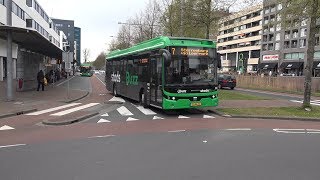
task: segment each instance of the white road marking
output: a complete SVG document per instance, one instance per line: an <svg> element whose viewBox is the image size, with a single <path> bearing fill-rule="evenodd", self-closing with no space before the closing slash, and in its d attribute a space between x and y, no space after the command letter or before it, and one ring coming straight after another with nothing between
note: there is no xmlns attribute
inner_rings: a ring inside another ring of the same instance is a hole
<svg viewBox="0 0 320 180"><path fill-rule="evenodd" d="M104 114L100 116L105 117L109 116L109 114L107 113Z"/></svg>
<svg viewBox="0 0 320 180"><path fill-rule="evenodd" d="M231 131L251 131L251 129L249 128L233 128L231 129L226 129L224 130Z"/></svg>
<svg viewBox="0 0 320 180"><path fill-rule="evenodd" d="M73 112L74 112L84 109L98 105L100 103L91 103L77 107L67 110L63 111L53 114L49 115L52 116L61 116L72 113Z"/></svg>
<svg viewBox="0 0 320 180"><path fill-rule="evenodd" d="M176 133L181 132L185 132L187 130L174 130L172 131L167 131L170 133Z"/></svg>
<svg viewBox="0 0 320 180"><path fill-rule="evenodd" d="M207 143L209 141L204 140L203 143Z"/></svg>
<svg viewBox="0 0 320 180"><path fill-rule="evenodd" d="M123 116L132 116L133 115L126 107L122 106L116 110Z"/></svg>
<svg viewBox="0 0 320 180"><path fill-rule="evenodd" d="M153 120L161 119L165 119L164 118L156 116L155 117L154 115Z"/></svg>
<svg viewBox="0 0 320 180"><path fill-rule="evenodd" d="M190 117L179 115L180 116L177 118L182 119L190 118Z"/></svg>
<svg viewBox="0 0 320 180"><path fill-rule="evenodd" d="M74 106L81 104L82 103L72 103L70 104L64 105L48 109L40 111L38 111L31 113L25 114L27 115L31 115L29 116L33 115L31 116L39 115L55 111L62 109L63 109Z"/></svg>
<svg viewBox="0 0 320 180"><path fill-rule="evenodd" d="M5 126L0 127L0 131L7 130L11 130L16 129L7 125L3 125Z"/></svg>
<svg viewBox="0 0 320 180"><path fill-rule="evenodd" d="M76 76L74 76L56 85L59 86L69 81L75 77Z"/></svg>
<svg viewBox="0 0 320 180"><path fill-rule="evenodd" d="M305 129L308 131L313 131L320 132L320 129Z"/></svg>
<svg viewBox="0 0 320 180"><path fill-rule="evenodd" d="M305 134L306 133L305 129L273 129L275 132L289 134Z"/></svg>
<svg viewBox="0 0 320 180"><path fill-rule="evenodd" d="M136 119L134 118L130 117L125 121L136 121L140 119Z"/></svg>
<svg viewBox="0 0 320 180"><path fill-rule="evenodd" d="M207 115L204 115L203 118L215 118L215 117Z"/></svg>
<svg viewBox="0 0 320 180"><path fill-rule="evenodd" d="M140 110L143 114L148 115L153 115L158 114L153 111L149 109L147 109L141 106L139 106L135 107Z"/></svg>
<svg viewBox="0 0 320 180"><path fill-rule="evenodd" d="M320 132L305 132L308 134L320 134Z"/></svg>
<svg viewBox="0 0 320 180"><path fill-rule="evenodd" d="M314 100L316 101L310 101L311 106L312 105L315 105L320 106L320 104L319 100ZM290 100L291 102L302 103L304 102L302 101L294 100Z"/></svg>
<svg viewBox="0 0 320 180"><path fill-rule="evenodd" d="M110 99L109 102L123 102L124 104L125 100L119 97L114 97Z"/></svg>
<svg viewBox="0 0 320 180"><path fill-rule="evenodd" d="M104 135L100 136L97 136L87 137L91 139L92 138L101 138L110 137L114 137L116 135Z"/></svg>
<svg viewBox="0 0 320 180"><path fill-rule="evenodd" d="M99 78L95 75L96 78L105 86L107 85Z"/></svg>
<svg viewBox="0 0 320 180"><path fill-rule="evenodd" d="M96 123L108 123L112 121L110 121L105 119L101 119Z"/></svg>
<svg viewBox="0 0 320 180"><path fill-rule="evenodd" d="M14 147L27 145L25 144L13 144L15 145L10 145L0 146L0 150L2 148Z"/></svg>

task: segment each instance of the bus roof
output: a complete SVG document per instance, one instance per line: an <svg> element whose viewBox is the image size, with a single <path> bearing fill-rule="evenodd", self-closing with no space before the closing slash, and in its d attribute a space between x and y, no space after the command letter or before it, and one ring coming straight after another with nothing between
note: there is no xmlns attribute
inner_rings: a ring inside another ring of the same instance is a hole
<svg viewBox="0 0 320 180"><path fill-rule="evenodd" d="M116 50L109 53L106 58L107 60L119 57L133 54L151 50L163 48L169 46L200 47L212 48L216 48L216 43L213 41L206 39L189 38L183 37L175 37L161 36L156 38L145 41L126 49L120 50Z"/></svg>

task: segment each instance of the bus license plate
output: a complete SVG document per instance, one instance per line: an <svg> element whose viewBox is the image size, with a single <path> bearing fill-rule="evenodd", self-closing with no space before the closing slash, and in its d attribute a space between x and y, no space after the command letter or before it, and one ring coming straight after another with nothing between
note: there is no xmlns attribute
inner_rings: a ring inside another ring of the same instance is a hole
<svg viewBox="0 0 320 180"><path fill-rule="evenodd" d="M192 107L201 106L201 102L192 102L191 105Z"/></svg>

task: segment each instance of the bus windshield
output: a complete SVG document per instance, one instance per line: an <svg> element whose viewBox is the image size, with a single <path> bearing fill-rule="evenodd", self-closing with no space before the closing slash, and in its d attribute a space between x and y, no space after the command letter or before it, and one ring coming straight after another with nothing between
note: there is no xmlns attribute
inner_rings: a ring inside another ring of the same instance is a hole
<svg viewBox="0 0 320 180"><path fill-rule="evenodd" d="M80 68L80 72L83 73L90 73L91 69L90 65L89 67L87 66L81 66Z"/></svg>
<svg viewBox="0 0 320 180"><path fill-rule="evenodd" d="M213 71L214 66L212 60L211 60L207 57L185 57L181 58L173 58L171 63L169 67L166 68L165 75L165 80L167 85L184 84L198 84L196 85L204 84L208 84L209 82L213 82L214 78L214 69Z"/></svg>

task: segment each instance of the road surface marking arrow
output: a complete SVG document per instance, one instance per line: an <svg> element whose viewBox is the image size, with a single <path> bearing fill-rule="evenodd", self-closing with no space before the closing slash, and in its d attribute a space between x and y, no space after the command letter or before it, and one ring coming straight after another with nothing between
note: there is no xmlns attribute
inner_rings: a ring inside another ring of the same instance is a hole
<svg viewBox="0 0 320 180"><path fill-rule="evenodd" d="M107 113L104 114L100 116L105 117L109 116L109 114Z"/></svg>
<svg viewBox="0 0 320 180"><path fill-rule="evenodd" d="M96 123L108 123L112 121L110 121L105 119L101 119Z"/></svg>
<svg viewBox="0 0 320 180"><path fill-rule="evenodd" d="M215 118L215 117L207 115L204 115L203 118Z"/></svg>
<svg viewBox="0 0 320 180"><path fill-rule="evenodd" d="M190 118L186 116L179 115L179 117L177 118L181 119Z"/></svg>
<svg viewBox="0 0 320 180"><path fill-rule="evenodd" d="M136 119L134 118L130 117L125 121L136 121L140 119Z"/></svg>
<svg viewBox="0 0 320 180"><path fill-rule="evenodd" d="M15 128L5 125L1 127L0 126L0 130L11 130L15 129Z"/></svg>
<svg viewBox="0 0 320 180"><path fill-rule="evenodd" d="M109 102L123 102L124 104L125 100L123 99L118 97L114 97L110 99Z"/></svg>
<svg viewBox="0 0 320 180"><path fill-rule="evenodd" d="M154 115L153 120L160 119L164 119L164 118L156 116L155 117Z"/></svg>

